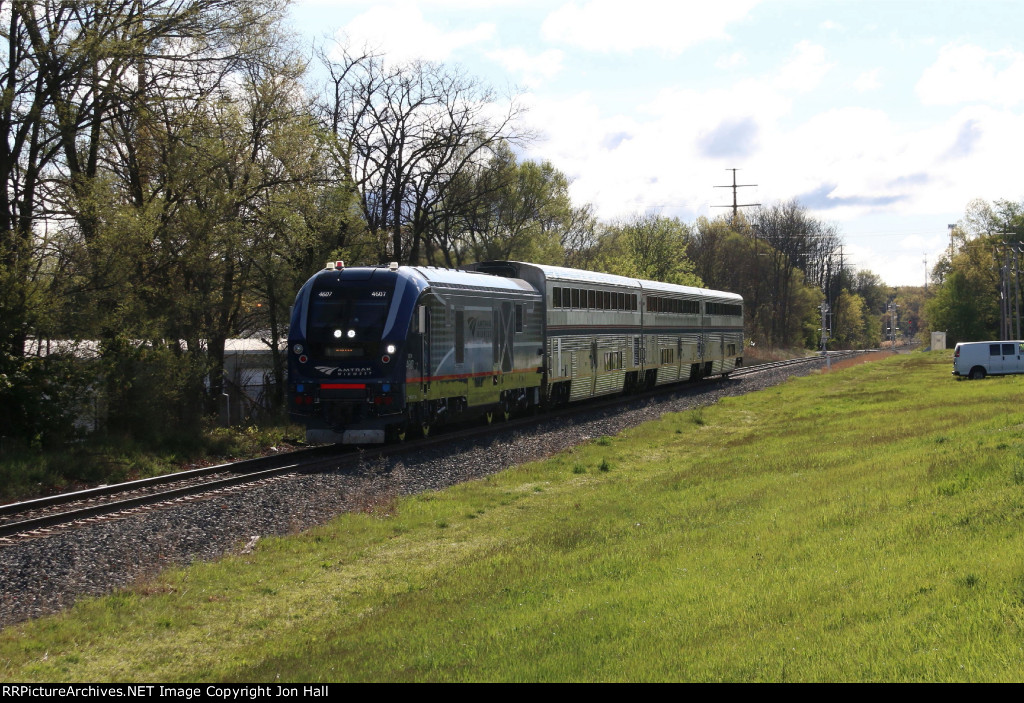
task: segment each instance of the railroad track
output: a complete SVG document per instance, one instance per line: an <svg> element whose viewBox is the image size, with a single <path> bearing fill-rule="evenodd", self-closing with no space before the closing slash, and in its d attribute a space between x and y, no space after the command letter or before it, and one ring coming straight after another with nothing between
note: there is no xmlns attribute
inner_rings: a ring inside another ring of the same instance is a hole
<svg viewBox="0 0 1024 703"><path fill-rule="evenodd" d="M805 364L827 360L834 361L840 359L871 353L878 350L857 350L853 351L829 351L826 357L820 354L812 356L757 364L742 367L731 373L731 377L739 377L767 370Z"/></svg>
<svg viewBox="0 0 1024 703"><path fill-rule="evenodd" d="M497 429L504 431L530 428L538 423L572 415L584 408L589 411L622 405L624 401L620 395L587 402L584 406L570 405L550 412L511 419L494 427L476 426L446 431L405 443L358 448L335 446L299 450L278 455L213 466L129 482L99 487L0 506L0 546L22 539L43 536L58 530L102 520L122 519L143 510L149 510L187 500L199 499L238 489L243 486L278 480L287 475L304 472L353 471L367 462L389 455L420 451L429 447L487 435ZM743 367L731 373L731 377L741 377L784 367L820 362L822 357L815 356ZM680 391L680 384L672 384L633 395L627 402L640 402L668 393ZM840 358L864 352L830 352L831 358Z"/></svg>
<svg viewBox="0 0 1024 703"><path fill-rule="evenodd" d="M205 493L227 490L237 486L263 481L300 470L315 470L333 462L342 452L334 447L300 450L279 455L207 467L128 482L103 486L0 506L0 538L21 534L43 534L45 530L106 516L127 514L141 508L184 499Z"/></svg>

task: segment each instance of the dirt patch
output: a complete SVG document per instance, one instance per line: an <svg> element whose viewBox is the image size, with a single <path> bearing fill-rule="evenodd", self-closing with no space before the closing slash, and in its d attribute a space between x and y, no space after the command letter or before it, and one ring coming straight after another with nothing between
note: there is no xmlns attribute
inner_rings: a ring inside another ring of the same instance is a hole
<svg viewBox="0 0 1024 703"><path fill-rule="evenodd" d="M856 365L886 358L893 355L896 352L888 351L882 351L861 355L856 357L831 363L831 370L826 366L821 366L821 371L824 372L839 370L851 367Z"/></svg>

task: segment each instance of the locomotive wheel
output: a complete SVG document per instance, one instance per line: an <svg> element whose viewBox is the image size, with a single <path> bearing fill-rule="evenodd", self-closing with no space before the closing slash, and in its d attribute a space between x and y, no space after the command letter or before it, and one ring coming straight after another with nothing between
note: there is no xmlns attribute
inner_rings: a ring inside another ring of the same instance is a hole
<svg viewBox="0 0 1024 703"><path fill-rule="evenodd" d="M423 438L429 437L431 430L431 423L424 421L420 423L420 433Z"/></svg>
<svg viewBox="0 0 1024 703"><path fill-rule="evenodd" d="M507 422L511 416L511 411L503 405L499 409L486 412L485 417L487 424L490 425L494 424L495 420L499 418L504 422Z"/></svg>
<svg viewBox="0 0 1024 703"><path fill-rule="evenodd" d="M404 424L388 426L385 431L386 441L391 442L403 442L406 440L408 433L408 426Z"/></svg>

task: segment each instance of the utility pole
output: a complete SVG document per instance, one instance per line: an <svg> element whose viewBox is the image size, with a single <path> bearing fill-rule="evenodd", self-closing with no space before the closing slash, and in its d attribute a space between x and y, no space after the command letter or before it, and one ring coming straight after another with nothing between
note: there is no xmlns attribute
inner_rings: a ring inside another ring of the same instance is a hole
<svg viewBox="0 0 1024 703"><path fill-rule="evenodd" d="M889 325L888 334L891 344L891 349L895 351L896 345L896 334L898 330L898 308L899 306L892 302L888 303Z"/></svg>
<svg viewBox="0 0 1024 703"><path fill-rule="evenodd" d="M1014 307L1017 313L1017 337L1013 338L1019 340L1021 337L1021 272L1020 261L1017 256L1021 253L1019 244L1014 245L1014 288L1016 292L1015 296Z"/></svg>
<svg viewBox="0 0 1024 703"><path fill-rule="evenodd" d="M829 306L827 302L823 301L820 306L821 316L821 344L822 354L825 356L827 368L831 368L830 358L827 349L827 345L829 337L827 321L828 321Z"/></svg>
<svg viewBox="0 0 1024 703"><path fill-rule="evenodd" d="M995 256L1000 278L999 290L1000 304L1000 319L999 336L1003 341L1012 338L1009 287L1009 279L1011 274L1010 261L1010 246L1005 240L995 246ZM1001 231L1002 235L1008 234Z"/></svg>
<svg viewBox="0 0 1024 703"><path fill-rule="evenodd" d="M1013 339L1020 340L1022 332L1020 289L1020 264L1021 244L1003 241L1002 248L1003 261L1000 269L1001 325L1000 333L1005 340Z"/></svg>
<svg viewBox="0 0 1024 703"><path fill-rule="evenodd" d="M839 248L840 259L839 262L838 285L836 289L836 295L833 303L841 318L841 307L840 301L842 293L844 266L844 246L842 243ZM840 319L838 323L833 317L833 322L836 327L843 321ZM834 328L832 331L836 331Z"/></svg>
<svg viewBox="0 0 1024 703"><path fill-rule="evenodd" d="M760 203L744 204L738 204L737 193L737 189L741 187L753 187L758 184L737 184L736 179L736 168L725 169L731 171L733 176L731 185L719 185L713 187L722 188L732 188L733 194L733 202L731 206L733 211L732 218L732 224L735 225L738 215L738 208L743 207L760 206ZM715 207L731 207L727 205L716 205Z"/></svg>

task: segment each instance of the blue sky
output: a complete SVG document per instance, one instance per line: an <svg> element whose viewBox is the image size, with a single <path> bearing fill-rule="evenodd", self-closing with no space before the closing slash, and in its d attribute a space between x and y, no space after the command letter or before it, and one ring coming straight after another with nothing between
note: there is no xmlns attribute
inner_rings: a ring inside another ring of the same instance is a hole
<svg viewBox="0 0 1024 703"><path fill-rule="evenodd" d="M949 241L947 226L961 218L970 199L1024 199L1024 181L1016 177L1024 164L1024 48L1019 36L1024 25L1024 2L745 0L709 1L581 0L570 2L519 0L296 0L292 9L293 27L311 39L345 35L354 46L372 45L394 61L423 58L457 66L502 91L514 92L528 109L523 123L542 137L527 147L525 157L550 161L572 179L571 193L576 204L592 203L602 220L653 211L692 222L698 215L718 216L731 201L729 169L738 168L739 189L740 202L770 203L795 198L842 232L847 262L875 272L891 285L923 285L926 255L930 268Z"/></svg>

